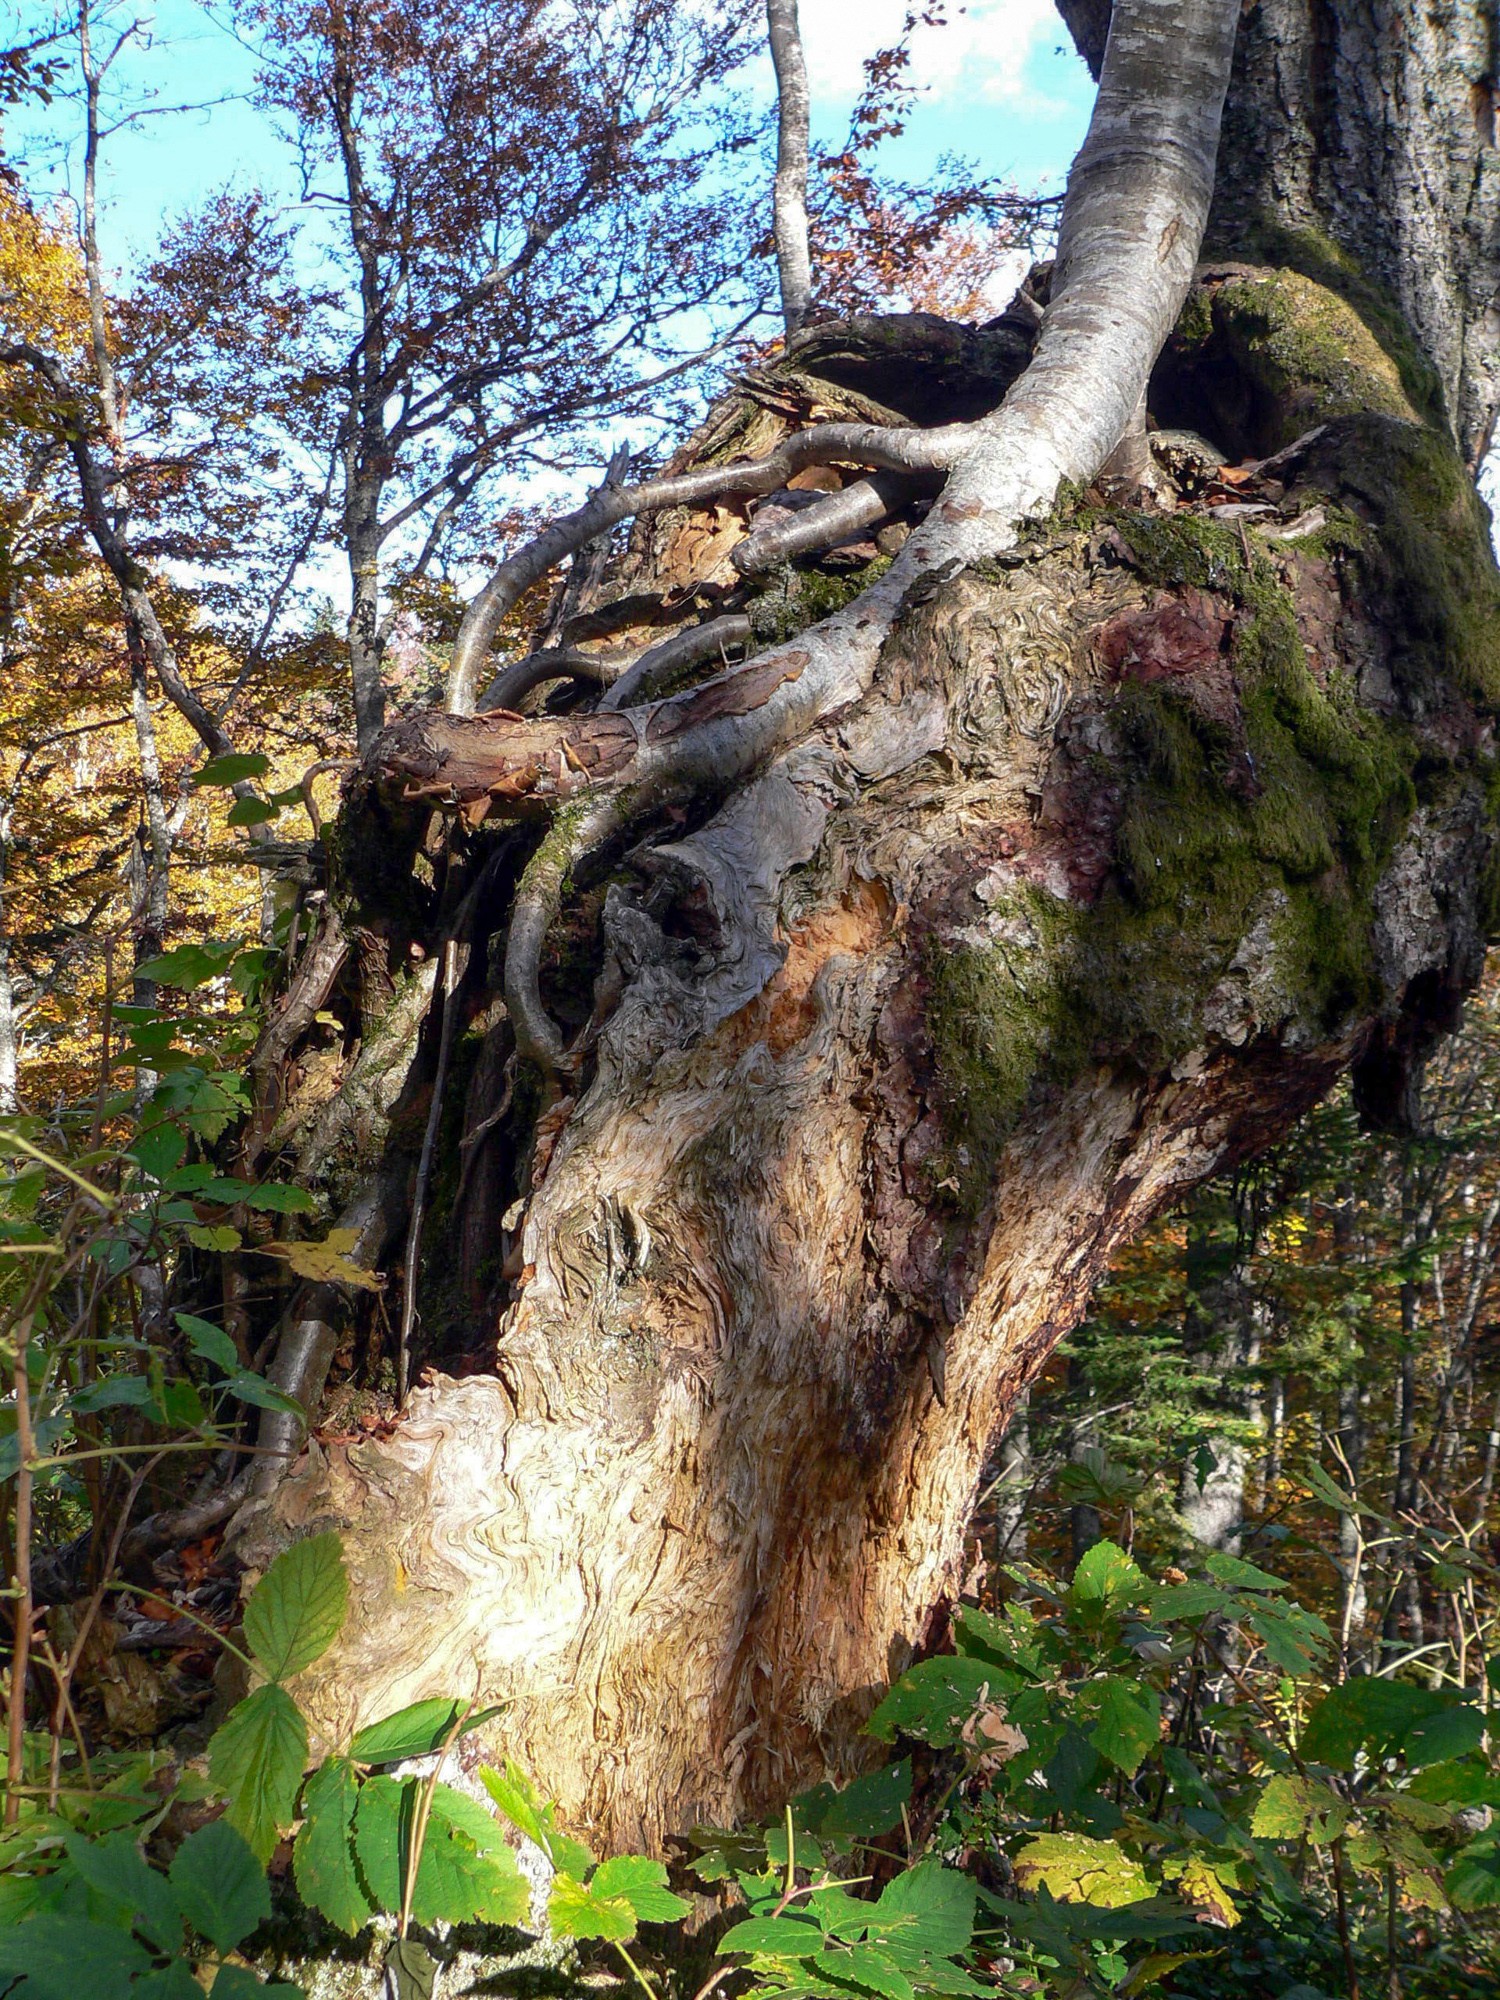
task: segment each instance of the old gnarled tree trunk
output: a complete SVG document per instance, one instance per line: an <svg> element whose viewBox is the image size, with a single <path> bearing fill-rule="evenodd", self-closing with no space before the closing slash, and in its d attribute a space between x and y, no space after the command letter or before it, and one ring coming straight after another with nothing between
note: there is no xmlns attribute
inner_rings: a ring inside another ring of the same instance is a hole
<svg viewBox="0 0 1500 2000"><path fill-rule="evenodd" d="M340 1526L355 1586L349 1629L300 1690L327 1734L438 1691L505 1701L503 1744L579 1822L626 1841L773 1805L799 1782L857 1768L868 1709L962 1585L965 1522L987 1451L1025 1382L1078 1317L1111 1250L1203 1175L1267 1143L1351 1064L1371 1115L1400 1117L1412 1068L1478 973L1494 895L1493 718L1500 691L1500 597L1470 474L1493 408L1497 219L1486 16L1467 0L1434 18L1367 0L1261 0L1240 28L1206 257L1187 300L1236 5L1123 3L1031 367L1032 308L980 334L911 321L810 329L733 395L676 467L718 471L639 523L610 585L563 636L596 664L531 715L464 713L492 671L484 606L455 670L455 714L410 716L387 732L349 795L339 847L349 953L338 1004L422 1012L410 945L452 993L405 1056L301 1120L292 1095L273 1144L301 1137L336 1206L377 1181L400 1196L366 1253L394 1267L425 1131L433 1130L416 1359L437 1369L380 1441L315 1443L236 1529L251 1560L308 1527ZM758 495L757 540L885 478L878 539L799 570L730 562ZM665 696L594 706L611 658L710 619L733 620ZM1160 437L1154 495L1081 493L1129 418L1171 323L1147 398ZM723 472L831 412L842 442L760 481ZM304 1297L286 1351L329 1345ZM1101 47L1107 7L1073 22L1084 49ZM606 488L590 532L634 510Z"/></svg>

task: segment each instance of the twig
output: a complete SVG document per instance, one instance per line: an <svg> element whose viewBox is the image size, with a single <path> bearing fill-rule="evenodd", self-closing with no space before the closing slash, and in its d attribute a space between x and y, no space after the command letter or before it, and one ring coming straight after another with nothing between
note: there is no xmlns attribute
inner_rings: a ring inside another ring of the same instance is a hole
<svg viewBox="0 0 1500 2000"><path fill-rule="evenodd" d="M33 1469L31 1463L33 1444L29 1395L28 1360L34 1316L31 1311L18 1323L13 1371L18 1457L17 1487L14 1514L15 1552L12 1658L11 1662L8 1711L7 1790L3 1818L6 1825L16 1824L21 1800L15 1788L24 1781L26 1686L34 1615L31 1564Z"/></svg>
<svg viewBox="0 0 1500 2000"><path fill-rule="evenodd" d="M441 1118L443 1093L451 1048L456 1009L454 1003L457 942L451 935L444 943L439 984L441 1015L437 1063L414 1189L403 1273L402 1307L397 1346L397 1403L404 1406L409 1386L410 1341L415 1318L418 1269L426 1196Z"/></svg>

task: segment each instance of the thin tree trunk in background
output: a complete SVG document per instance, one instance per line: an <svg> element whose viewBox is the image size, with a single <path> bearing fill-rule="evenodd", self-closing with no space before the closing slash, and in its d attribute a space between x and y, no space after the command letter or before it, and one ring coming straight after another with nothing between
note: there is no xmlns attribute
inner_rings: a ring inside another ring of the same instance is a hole
<svg viewBox="0 0 1500 2000"><path fill-rule="evenodd" d="M785 330L788 336L796 332L809 314L812 293L807 200L809 152L810 97L796 0L766 0L769 38L778 87L778 138L774 193L774 236Z"/></svg>
<svg viewBox="0 0 1500 2000"><path fill-rule="evenodd" d="M1022 1562L1027 1556L1027 1509L1035 1473L1030 1430L1030 1390L1025 1391L1019 1399L1000 1444L995 1470L998 1488L995 1506L995 1539L998 1562Z"/></svg>

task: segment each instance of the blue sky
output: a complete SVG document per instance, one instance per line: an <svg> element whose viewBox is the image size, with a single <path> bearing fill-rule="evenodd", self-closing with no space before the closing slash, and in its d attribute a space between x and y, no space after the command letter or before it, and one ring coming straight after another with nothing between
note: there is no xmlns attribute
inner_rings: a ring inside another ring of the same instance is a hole
<svg viewBox="0 0 1500 2000"><path fill-rule="evenodd" d="M136 10L126 0L118 18L141 20L147 32L128 45L111 77L115 117L126 107L147 112L107 137L101 169L101 233L106 263L121 270L152 255L161 226L228 182L264 188L275 205L297 206L299 191L292 151L254 104L255 57L230 33L227 1L167 0ZM910 75L923 88L904 135L882 156L888 170L917 183L942 155L960 155L1024 188L1059 188L1087 123L1094 89L1049 0L972 0L961 10L950 0L952 19L943 29L918 31ZM864 58L899 38L907 0L800 0L817 138L840 142L862 82ZM26 177L35 194L77 192L79 107L60 96L50 109L17 114L6 124L6 150L24 157ZM348 587L340 561L324 550L311 565L310 580L342 604ZM555 503L573 490L577 475L541 475L532 470L521 479L526 491ZM767 58L752 79L768 106L773 100L773 75ZM13 23L35 18L31 0L18 0L9 8ZM993 304L998 311L1014 282L1007 274ZM302 236L304 257L320 233L316 226ZM598 441L601 463L614 440L612 432ZM101 21L95 46L107 47Z"/></svg>
<svg viewBox="0 0 1500 2000"><path fill-rule="evenodd" d="M136 16L150 23L150 45L130 48L115 72L125 100L164 108L109 139L102 183L112 262L149 249L161 221L227 181L266 185L287 202L297 195L287 152L251 102L254 60L227 30L227 11L194 0L162 0ZM1058 185L1083 134L1093 89L1049 0L972 0L944 29L919 31L912 73L926 91L888 162L906 178L917 179L944 153L962 154L1024 186ZM863 59L898 36L906 0L801 0L817 136L840 139L861 82ZM32 155L34 182L62 190L77 170L51 146L73 124L72 107L60 100L48 111L11 122L8 143ZM769 100L772 79L766 62L757 83ZM187 104L207 107L174 113L167 107Z"/></svg>

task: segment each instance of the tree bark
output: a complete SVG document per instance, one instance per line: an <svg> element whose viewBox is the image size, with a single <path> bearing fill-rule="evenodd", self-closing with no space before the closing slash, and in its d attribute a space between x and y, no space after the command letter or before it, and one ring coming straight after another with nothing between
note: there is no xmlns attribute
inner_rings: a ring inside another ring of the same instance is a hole
<svg viewBox="0 0 1500 2000"><path fill-rule="evenodd" d="M774 192L774 238L786 335L796 334L810 311L812 291L807 200L810 99L796 0L766 0L768 37L776 75L778 95L778 137Z"/></svg>
<svg viewBox="0 0 1500 2000"><path fill-rule="evenodd" d="M771 582L740 577L728 554L765 482L721 465L597 497L547 541L539 573L619 519L656 510L610 603L563 637L580 644L726 608L748 615L759 646L746 664L632 709L469 714L497 623L532 576L516 557L475 601L454 667L455 710L404 719L378 741L346 802L344 895L382 912L394 959L416 935L430 965L451 933L453 899L478 885L442 1134L453 1168L424 1245L429 1358L480 1356L478 1372L432 1370L385 1441L317 1444L236 1529L252 1564L309 1527L340 1526L354 1583L346 1635L298 1689L328 1739L404 1701L439 1692L504 1701L503 1746L602 1841L659 1841L693 1822L774 1808L797 1784L866 1760L860 1729L885 1681L938 1635L960 1580L967 1517L992 1444L1119 1244L1199 1179L1267 1145L1352 1063L1371 1109L1400 1107L1406 1075L1477 975L1489 923L1488 741L1500 679L1500 600L1482 517L1453 440L1386 352L1389 324L1285 266L1210 266L1183 313L1208 191L1235 8L1186 0L1117 6L1093 128L1072 175L1050 308L1030 368L990 416L886 406L799 463L857 469L927 455L944 489L909 504L895 561ZM1212 435L1264 512L1130 510L1064 494L1095 475L1132 415L1173 323L1147 399L1153 414ZM402 860L420 847L430 884L432 808L451 809L448 897L403 880ZM735 403L801 409L797 344ZM463 1293L451 1278L477 1241L490 1245L490 1281ZM1370 203L1401 200L1374 147L1360 154ZM431 1030L408 1085L414 1110L439 1056Z"/></svg>

